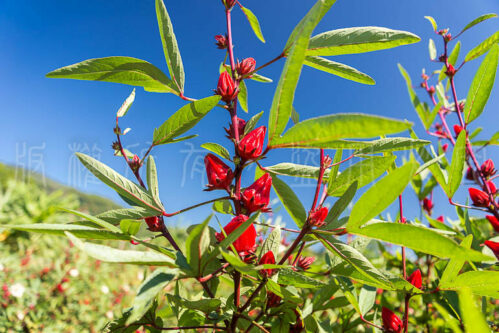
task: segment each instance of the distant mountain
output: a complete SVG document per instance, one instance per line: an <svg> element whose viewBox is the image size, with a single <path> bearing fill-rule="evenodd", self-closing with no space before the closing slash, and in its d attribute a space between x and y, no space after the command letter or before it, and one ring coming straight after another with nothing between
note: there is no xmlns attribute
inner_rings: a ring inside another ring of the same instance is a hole
<svg viewBox="0 0 499 333"><path fill-rule="evenodd" d="M120 205L109 199L96 195L84 193L73 188L59 183L46 177L43 179L39 173L27 170L23 170L25 173L27 182L32 182L49 193L59 190L65 193L74 195L79 199L80 205L80 210L87 211L92 214L97 214L104 211L118 208L122 208ZM16 172L18 168L0 163L0 186L5 187L8 181L15 178Z"/></svg>

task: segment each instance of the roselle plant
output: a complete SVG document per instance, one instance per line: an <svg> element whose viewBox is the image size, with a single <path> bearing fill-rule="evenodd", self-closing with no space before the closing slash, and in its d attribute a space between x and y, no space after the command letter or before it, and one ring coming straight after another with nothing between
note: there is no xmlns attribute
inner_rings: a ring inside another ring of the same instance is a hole
<svg viewBox="0 0 499 333"><path fill-rule="evenodd" d="M219 10L225 11L227 31L214 37L223 60L216 88L207 83L206 96L214 88L214 95L199 99L186 96L184 69L177 40L163 0L156 0L156 10L169 76L150 63L130 57L112 57L92 59L55 70L48 77L114 82L143 87L146 91L173 94L188 102L153 132L152 144L142 158L124 148L123 139L129 130L122 130L119 123L134 102L135 89L116 114L114 154L124 159L135 177L133 182L88 155L78 154L78 158L96 177L115 190L130 207L93 215L67 210L83 219L76 223L16 227L31 231L65 234L75 246L98 260L157 267L140 286L131 308L105 328L110 332L183 330L242 332L331 332L379 330L389 332L453 331L486 332L496 319L499 273L494 267L497 244L491 236L499 218L493 183L495 168L492 161L477 162L474 147L497 144L497 137L484 141L474 141L468 125L482 113L494 80L498 58L498 32L466 54L464 64L486 54L465 102L457 99L454 82L462 66L456 66L460 45L449 53L448 46L456 39L446 30L434 30L443 38L444 52L437 60L435 42L430 42L431 60L443 63L441 70L424 76L422 86L434 105L432 109L418 98L408 75L401 66L413 104L428 133L440 139L437 153L428 141L417 138L410 122L365 114L332 114L299 121L292 102L303 65L364 84L375 84L373 79L360 71L324 57L381 50L418 42L420 38L408 32L376 27L343 28L313 35L316 25L336 1L319 0L295 27L280 54L266 63L258 65L253 58L236 59L230 12L242 9L258 39L265 41L256 15L246 7L245 1L223 0ZM151 150L195 137L188 133L211 109L220 108L220 131L229 118L226 143L203 143L208 184L204 190L213 192L213 199L172 213L160 200L157 169ZM268 114L268 125L257 125L264 112L243 119L237 108L247 111L247 82L272 82L260 72L280 60L285 62ZM169 221L183 212L210 204L222 222L217 231L209 225L213 213L201 223L187 228L187 239L181 243L168 230ZM265 160L274 150L290 148L319 149L320 165L299 165L286 162L268 166ZM438 210L430 194L439 186L457 209L459 220L447 225L444 218L432 219L432 213ZM306 210L299 196L282 179L287 176L317 179L312 206ZM402 192L410 184L416 192L430 227L425 226L420 219L404 216ZM282 227L267 223L272 189L297 227ZM470 193L473 206L453 202L453 196L461 186L466 163L469 167L465 177L475 183ZM139 250L124 250L81 239L131 241ZM255 181L244 184L242 175L250 165L256 165ZM400 207L396 221L390 221L385 209L396 201ZM154 236L145 239L136 233L144 223ZM472 21L461 33L495 14L489 14ZM401 256L387 249L385 243L401 246ZM294 235L290 244L281 239L283 230ZM454 133L448 128L451 117L459 120ZM485 317L477 306L475 296L481 296ZM339 172L344 163L353 159L359 161ZM484 215L474 219L468 212L473 209ZM409 130L410 136L390 136ZM318 243L326 254L321 254L313 245ZM444 153L452 151L452 158L449 163ZM410 152L405 159L399 157L401 151ZM431 127L438 114L441 123ZM259 234L267 236L263 242L258 241ZM194 281L190 291L183 286ZM406 255L406 247L415 251Z"/></svg>

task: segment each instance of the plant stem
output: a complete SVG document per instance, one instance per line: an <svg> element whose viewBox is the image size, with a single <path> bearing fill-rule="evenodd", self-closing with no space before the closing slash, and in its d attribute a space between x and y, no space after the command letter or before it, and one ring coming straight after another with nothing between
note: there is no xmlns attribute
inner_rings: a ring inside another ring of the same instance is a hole
<svg viewBox="0 0 499 333"><path fill-rule="evenodd" d="M207 204L222 200L227 200L232 198L229 196L225 196L227 197L224 197L213 199L194 205L175 212L173 213L169 213L163 212L163 216L170 217L174 216L193 209Z"/></svg>
<svg viewBox="0 0 499 333"><path fill-rule="evenodd" d="M317 182L316 189L313 202L312 204L311 211L313 211L316 207L316 205L319 195L325 170L324 161L325 156L324 155L324 149L320 149L320 163L319 174Z"/></svg>

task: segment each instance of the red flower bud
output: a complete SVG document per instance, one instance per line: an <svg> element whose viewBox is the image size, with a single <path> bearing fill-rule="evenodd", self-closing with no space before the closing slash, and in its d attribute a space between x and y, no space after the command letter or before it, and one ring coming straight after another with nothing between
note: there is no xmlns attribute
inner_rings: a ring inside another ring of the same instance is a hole
<svg viewBox="0 0 499 333"><path fill-rule="evenodd" d="M208 180L209 184L207 186L208 190L221 189L227 189L231 183L233 179L234 175L230 167L224 163L216 156L212 154L207 154L204 159Z"/></svg>
<svg viewBox="0 0 499 333"><path fill-rule="evenodd" d="M402 332L403 327L403 323L401 319L390 310L387 308L383 307L382 310L382 314L383 328L389 332L394 333L398 333Z"/></svg>
<svg viewBox="0 0 499 333"><path fill-rule="evenodd" d="M490 190L491 194L495 195L497 193L497 189L495 185L492 181L487 181L487 184Z"/></svg>
<svg viewBox="0 0 499 333"><path fill-rule="evenodd" d="M137 245L140 244L140 243L132 239L131 241L130 239L130 243L133 245Z"/></svg>
<svg viewBox="0 0 499 333"><path fill-rule="evenodd" d="M469 188L469 194L474 206L481 207L488 207L490 204L489 196L484 192L478 189L473 188Z"/></svg>
<svg viewBox="0 0 499 333"><path fill-rule="evenodd" d="M434 205L431 199L425 198L423 200L423 209L430 215L432 214L432 210L434 206Z"/></svg>
<svg viewBox="0 0 499 333"><path fill-rule="evenodd" d="M448 64L448 65L447 69L445 73L448 77L452 77L456 74L456 70L452 64Z"/></svg>
<svg viewBox="0 0 499 333"><path fill-rule="evenodd" d="M222 0L222 2L228 10L229 9L230 9L235 5L236 1L237 0Z"/></svg>
<svg viewBox="0 0 499 333"><path fill-rule="evenodd" d="M417 288L420 289L421 289L422 285L422 280L421 271L418 269L417 269L408 277L407 281Z"/></svg>
<svg viewBox="0 0 499 333"><path fill-rule="evenodd" d="M237 67L236 69L239 75L243 76L250 73L255 70L256 61L252 57L244 59L242 62L239 63L238 61Z"/></svg>
<svg viewBox="0 0 499 333"><path fill-rule="evenodd" d="M159 217L155 216L151 217L148 217L144 219L147 225L148 225L148 229L153 232L158 232L162 230L162 225L161 225Z"/></svg>
<svg viewBox="0 0 499 333"><path fill-rule="evenodd" d="M430 95L431 94L434 94L435 92L435 87L433 86L431 86L428 91Z"/></svg>
<svg viewBox="0 0 499 333"><path fill-rule="evenodd" d="M231 76L228 72L224 71L220 76L218 82L216 93L217 94L221 96L223 101L227 103L231 102L236 96L237 95L237 91L235 85L235 84Z"/></svg>
<svg viewBox="0 0 499 333"><path fill-rule="evenodd" d="M449 144L448 146L448 144L444 144L442 147L442 149L444 153L447 152Z"/></svg>
<svg viewBox="0 0 499 333"><path fill-rule="evenodd" d="M459 136L460 132L463 131L463 127L462 127L458 125L454 125L453 127L456 137Z"/></svg>
<svg viewBox="0 0 499 333"><path fill-rule="evenodd" d="M58 285L57 283L56 289L58 292L63 293L65 292L65 289L61 283L59 283Z"/></svg>
<svg viewBox="0 0 499 333"><path fill-rule="evenodd" d="M465 179L466 178L468 180L474 180L474 172L472 168L470 167L467 168Z"/></svg>
<svg viewBox="0 0 499 333"><path fill-rule="evenodd" d="M243 191L242 196L242 201L247 210L251 213L258 210L267 210L266 207L269 203L270 197L270 191L272 184L272 180L271 176L267 173L266 173L256 181L250 186Z"/></svg>
<svg viewBox="0 0 499 333"><path fill-rule="evenodd" d="M268 308L277 307L280 303L281 301L281 297L269 291L267 291L267 306Z"/></svg>
<svg viewBox="0 0 499 333"><path fill-rule="evenodd" d="M309 223L313 226L319 227L323 226L325 222L324 222L328 214L328 208L326 207L323 207L315 209L314 210L310 212L309 221Z"/></svg>
<svg viewBox="0 0 499 333"><path fill-rule="evenodd" d="M315 258L313 257L304 257L300 256L298 260L296 265L297 267L302 269L303 270L308 270L313 262L315 261Z"/></svg>
<svg viewBox="0 0 499 333"><path fill-rule="evenodd" d="M235 248L237 252L250 251L255 247L256 239L256 229L252 223L232 244ZM244 215L238 215L231 220L224 228L225 234L229 235L246 221L248 220L248 217ZM225 237L223 233L216 233L216 238L220 243Z"/></svg>
<svg viewBox="0 0 499 333"><path fill-rule="evenodd" d="M444 39L447 43L448 42L452 39L452 35L449 33L448 33L444 35Z"/></svg>
<svg viewBox="0 0 499 333"><path fill-rule="evenodd" d="M250 132L239 142L238 147L239 156L245 160L249 160L254 159L260 156L262 152L266 131L266 126L262 126L255 129Z"/></svg>
<svg viewBox="0 0 499 333"><path fill-rule="evenodd" d="M487 215L486 218L490 223L496 232L499 232L499 222L497 218L495 216L491 215Z"/></svg>
<svg viewBox="0 0 499 333"><path fill-rule="evenodd" d="M438 59L439 59L440 62L445 62L446 57L445 54L441 54Z"/></svg>
<svg viewBox="0 0 499 333"><path fill-rule="evenodd" d="M484 177L488 178L489 177L495 175L497 171L496 171L494 163L491 159L488 159L482 164L481 169L482 174L483 172Z"/></svg>
<svg viewBox="0 0 499 333"><path fill-rule="evenodd" d="M485 245L491 249L498 260L499 260L499 242L496 242L488 240L484 242Z"/></svg>
<svg viewBox="0 0 499 333"><path fill-rule="evenodd" d="M275 257L272 251L268 251L263 255L259 261L259 265L270 264L275 264L276 262ZM262 269L261 271L260 269L260 274L267 277L272 276L275 271L275 269Z"/></svg>
<svg viewBox="0 0 499 333"><path fill-rule="evenodd" d="M442 223L445 223L444 216L440 216L437 218L437 222L438 221Z"/></svg>
<svg viewBox="0 0 499 333"><path fill-rule="evenodd" d="M237 119L237 123L239 138L240 138L243 136L245 127L246 126L246 122L245 120L238 117L236 117ZM228 135L230 139L235 139L235 135L233 132L232 127L233 126L229 125L229 129L225 128L225 130Z"/></svg>
<svg viewBox="0 0 499 333"><path fill-rule="evenodd" d="M220 49L226 49L228 46L228 39L226 35L216 35L215 37L216 43L215 43L219 50Z"/></svg>

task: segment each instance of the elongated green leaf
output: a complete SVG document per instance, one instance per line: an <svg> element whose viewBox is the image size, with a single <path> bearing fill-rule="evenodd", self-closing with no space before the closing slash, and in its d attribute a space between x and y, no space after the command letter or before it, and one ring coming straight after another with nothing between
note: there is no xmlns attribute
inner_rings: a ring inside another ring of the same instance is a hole
<svg viewBox="0 0 499 333"><path fill-rule="evenodd" d="M307 55L329 56L347 54L364 53L379 50L387 49L403 45L411 44L420 41L419 37L409 32L389 29L381 27L367 26L369 27L356 27L334 30L322 33L311 38L307 52Z"/></svg>
<svg viewBox="0 0 499 333"><path fill-rule="evenodd" d="M137 234L139 232L141 224L142 224L141 221L127 219L120 221L120 228L123 233L133 236Z"/></svg>
<svg viewBox="0 0 499 333"><path fill-rule="evenodd" d="M177 272L175 270L163 268L160 268L155 270L152 274L145 279L140 286L133 302L133 306L131 313L126 322L128 325L142 318L152 305L158 294L167 285L177 276Z"/></svg>
<svg viewBox="0 0 499 333"><path fill-rule="evenodd" d="M220 307L221 303L221 299L201 299L192 301L180 297L176 295L172 295L168 294L167 296L169 301L178 304L179 307L198 310L207 313L209 313L216 310Z"/></svg>
<svg viewBox="0 0 499 333"><path fill-rule="evenodd" d="M360 314L364 316L373 306L376 298L376 288L371 287L367 286L363 286L359 294L359 304Z"/></svg>
<svg viewBox="0 0 499 333"><path fill-rule="evenodd" d="M478 306L469 288L464 287L458 291L459 297L459 303L460 311L464 325L465 331L467 333L490 333L491 330L486 321L481 310Z"/></svg>
<svg viewBox="0 0 499 333"><path fill-rule="evenodd" d="M340 163L342 161L343 155L343 151L342 149L338 149L335 153L332 163L329 176L328 179L328 186L335 180L339 173Z"/></svg>
<svg viewBox="0 0 499 333"><path fill-rule="evenodd" d="M120 233L112 232L107 230L94 228L88 226L72 224L52 224L32 223L34 224L8 225L2 225L2 228L31 232L49 234L54 235L65 236L64 232L68 231L78 238L89 239L102 240L106 239L129 240L130 236L123 234L120 229Z"/></svg>
<svg viewBox="0 0 499 333"><path fill-rule="evenodd" d="M119 118L125 116L129 109L133 103L135 98L135 88L134 88L131 93L126 99L120 108L117 113L117 117Z"/></svg>
<svg viewBox="0 0 499 333"><path fill-rule="evenodd" d="M89 156L81 153L76 153L76 155L85 167L100 180L112 188L125 198L138 205L158 212L159 213L163 212L163 207L157 205L152 196L136 184L122 176L112 169L104 164Z"/></svg>
<svg viewBox="0 0 499 333"><path fill-rule="evenodd" d="M317 167L306 165L290 163L280 163L275 165L265 167L265 170L271 173L278 175L282 175L296 177L317 179L319 175L319 167Z"/></svg>
<svg viewBox="0 0 499 333"><path fill-rule="evenodd" d="M244 130L243 136L245 136L245 135L253 130L261 117L263 115L264 111L261 111L261 112L253 116L246 124Z"/></svg>
<svg viewBox="0 0 499 333"><path fill-rule="evenodd" d="M273 82L273 80L257 73L254 73L250 78L250 79L258 82L269 83Z"/></svg>
<svg viewBox="0 0 499 333"><path fill-rule="evenodd" d="M442 258L451 258L460 257L470 261L484 261L492 259L480 253L460 246L451 239L444 236L435 230L424 227L407 224L382 222L367 224L366 226L352 231L349 228L349 232L360 235L388 242L396 245L405 246L414 250L433 255Z"/></svg>
<svg viewBox="0 0 499 333"><path fill-rule="evenodd" d="M382 175L392 164L395 160L396 156L392 155L390 156L379 156L367 158L351 166L343 171L332 183L328 184L328 194L331 196L342 196L345 192L353 182L358 182L358 189L370 183Z"/></svg>
<svg viewBox="0 0 499 333"><path fill-rule="evenodd" d="M95 216L101 219L114 224L119 224L120 221L124 219L135 219L135 220L156 215L158 213L156 210L152 210L140 207L133 207L135 208L130 208L116 209L104 212Z"/></svg>
<svg viewBox="0 0 499 333"><path fill-rule="evenodd" d="M359 199L353 208L347 225L349 232L356 230L362 225L382 212L401 194L410 181L418 166L416 162L412 161L392 171L364 193Z"/></svg>
<svg viewBox="0 0 499 333"><path fill-rule="evenodd" d="M291 188L284 182L278 178L274 175L270 175L272 176L272 185L284 207L298 227L302 227L304 225L307 218L307 214L302 204L299 199Z"/></svg>
<svg viewBox="0 0 499 333"><path fill-rule="evenodd" d="M300 116L299 115L295 108L293 106L292 110L291 117L290 117L294 125L295 124L299 123Z"/></svg>
<svg viewBox="0 0 499 333"><path fill-rule="evenodd" d="M488 14L484 14L473 20L464 27L458 34L459 35L476 25L488 19L493 18L498 16L498 15L494 13L490 13Z"/></svg>
<svg viewBox="0 0 499 333"><path fill-rule="evenodd" d="M265 254L270 251L272 251L276 256L279 251L279 247L281 246L281 229L278 225L278 227L274 228L267 237L262 245L260 253L260 258Z"/></svg>
<svg viewBox="0 0 499 333"><path fill-rule="evenodd" d="M202 258L208 248L210 244L210 239L208 227L208 224L211 219L212 215L210 215L203 223L195 226L190 231L185 243L185 256L189 265L194 271L195 276L200 276L202 273Z"/></svg>
<svg viewBox="0 0 499 333"><path fill-rule="evenodd" d="M178 86L178 91L183 93L184 87L185 77L183 65L180 53L172 24L164 3L163 0L156 0L156 10L158 25L161 37L165 57L172 81Z"/></svg>
<svg viewBox="0 0 499 333"><path fill-rule="evenodd" d="M245 7L241 7L241 8L249 22L252 29L256 36L261 42L265 43L265 38L264 40L263 34L261 30L260 24L257 18L252 11Z"/></svg>
<svg viewBox="0 0 499 333"><path fill-rule="evenodd" d="M441 290L459 290L466 287L470 288L474 294L482 296L495 298L499 298L499 271L470 271L459 275L450 281L446 281L442 286Z"/></svg>
<svg viewBox="0 0 499 333"><path fill-rule="evenodd" d="M156 252L149 252L129 250L120 250L98 244L83 242L66 230L65 234L77 248L86 253L90 256L98 260L105 262L155 266L162 266L175 267L175 264L171 258L163 254Z"/></svg>
<svg viewBox="0 0 499 333"><path fill-rule="evenodd" d="M246 85L243 79L239 84L238 102L243 110L243 111L247 113L248 111L248 94Z"/></svg>
<svg viewBox="0 0 499 333"><path fill-rule="evenodd" d="M418 116L425 127L425 129L429 129L430 124L428 124L426 120L428 115L425 105L421 102L414 89L410 76L401 64L398 65L399 70L405 80L407 89L412 103L415 110Z"/></svg>
<svg viewBox="0 0 499 333"><path fill-rule="evenodd" d="M297 27L296 36L292 45L289 50L285 64L278 84L274 96L270 111L268 125L268 131L269 143L272 144L274 140L278 138L285 129L292 112L295 89L298 83L305 57L305 53L309 43L310 36L319 21L323 4L323 0L319 0L312 8Z"/></svg>
<svg viewBox="0 0 499 333"><path fill-rule="evenodd" d="M367 147L356 151L355 153L356 155L365 154L373 154L397 151L404 150L416 149L422 147L431 143L430 141L400 137L393 138L385 138L377 140L371 141L371 144Z"/></svg>
<svg viewBox="0 0 499 333"><path fill-rule="evenodd" d="M499 30L492 35L486 39L481 43L467 53L465 57L465 62L468 62L480 56L488 51L491 47L499 42Z"/></svg>
<svg viewBox="0 0 499 333"><path fill-rule="evenodd" d="M173 139L193 128L203 117L217 105L220 100L220 96L211 96L188 104L179 109L158 128L154 130L153 140L153 144L156 145L164 144L173 142Z"/></svg>
<svg viewBox="0 0 499 333"><path fill-rule="evenodd" d="M281 137L276 139L271 143L271 147L276 148L301 147L322 148L329 143L342 139L351 138L368 138L401 132L410 128L411 124L408 122L383 117L364 114L355 114L336 114L308 119L299 123L292 127Z"/></svg>
<svg viewBox="0 0 499 333"><path fill-rule="evenodd" d="M320 288L326 285L324 282L311 278L293 270L288 268L279 270L278 283L282 285L290 285L294 286L298 288Z"/></svg>
<svg viewBox="0 0 499 333"><path fill-rule="evenodd" d="M358 186L358 182L354 181L348 188L340 198L338 199L330 210L327 216L325 221L327 226L328 224L333 222L338 219L341 214L347 207L350 203L355 195Z"/></svg>
<svg viewBox="0 0 499 333"><path fill-rule="evenodd" d="M95 58L57 69L47 74L46 77L51 78L73 79L111 82L143 87L146 91L170 93L175 93L174 85L170 80L163 72L153 65L146 61L130 57L114 56L116 57Z"/></svg>
<svg viewBox="0 0 499 333"><path fill-rule="evenodd" d="M429 41L429 46L428 44L430 59L433 60L436 58L437 54L436 47L434 42L433 39L430 38Z"/></svg>
<svg viewBox="0 0 499 333"><path fill-rule="evenodd" d="M456 141L453 151L452 159L449 172L449 177L448 192L449 198L452 198L458 189L461 183L465 161L466 153L466 143L467 137L466 131L461 131Z"/></svg>
<svg viewBox="0 0 499 333"><path fill-rule="evenodd" d="M428 20L432 26L434 31L438 30L437 29L437 24L433 17L429 16L424 16L424 18Z"/></svg>
<svg viewBox="0 0 499 333"><path fill-rule="evenodd" d="M361 72L354 68L347 65L330 60L325 58L314 56L307 56L305 59L304 64L308 66L331 74L356 82L371 85L375 85L375 80L365 73Z"/></svg>
<svg viewBox="0 0 499 333"><path fill-rule="evenodd" d="M214 202L212 207L214 211L225 214L234 215L235 215L233 210L231 202L228 200L220 200Z"/></svg>
<svg viewBox="0 0 499 333"><path fill-rule="evenodd" d="M495 80L497 70L499 55L499 46L496 44L491 47L489 52L482 62L473 80L467 95L464 111L466 123L469 123L481 115L488 100Z"/></svg>
<svg viewBox="0 0 499 333"><path fill-rule="evenodd" d="M440 279L439 284L439 289L455 279L457 277L465 262L464 258L456 257L449 260L449 261ZM460 245L466 249L470 249L472 243L473 237L472 235L468 235L461 243Z"/></svg>
<svg viewBox="0 0 499 333"><path fill-rule="evenodd" d="M121 229L101 219L82 212L80 212L73 210L64 208L60 208L60 209L77 216L84 218L84 219L102 227L108 230L116 233L120 233Z"/></svg>
<svg viewBox="0 0 499 333"><path fill-rule="evenodd" d="M153 198L158 204L159 205L161 205L161 201L159 197L159 186L158 181L157 170L156 165L154 159L151 155L149 155L147 161L147 182L149 190Z"/></svg>
<svg viewBox="0 0 499 333"><path fill-rule="evenodd" d="M458 41L451 52L448 58L448 62L453 65L455 65L459 56L461 47L461 43L462 42ZM446 73L445 75L446 67L447 66L443 65L440 71L439 78L438 76L438 81L441 81L446 78Z"/></svg>
<svg viewBox="0 0 499 333"><path fill-rule="evenodd" d="M255 267L249 265L244 262L237 256L233 253L231 252L221 251L221 253L224 259L236 270L242 273L250 273L255 271Z"/></svg>
<svg viewBox="0 0 499 333"><path fill-rule="evenodd" d="M228 150L224 147L216 143L205 143L201 145L201 147L210 151L228 160L231 160L230 154Z"/></svg>

